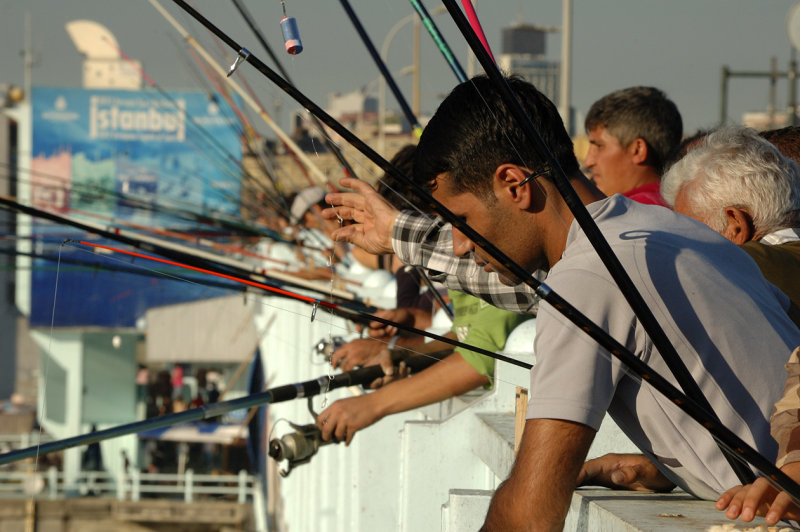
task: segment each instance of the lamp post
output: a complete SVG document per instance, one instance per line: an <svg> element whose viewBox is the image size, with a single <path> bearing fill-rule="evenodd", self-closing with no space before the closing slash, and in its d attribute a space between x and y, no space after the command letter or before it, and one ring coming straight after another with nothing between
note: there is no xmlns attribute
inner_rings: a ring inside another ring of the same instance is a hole
<svg viewBox="0 0 800 532"><path fill-rule="evenodd" d="M379 136L378 151L381 155L385 155L385 141L386 95L386 81L382 75L379 79L379 116L378 120L379 132ZM386 62L389 46L396 35L404 26L413 21L419 24L419 19L416 13L412 13L398 21L387 33L382 45L380 55L384 63ZM419 57L415 54L413 70L416 73L415 82L419 84ZM445 6L440 5L431 11L431 16L436 15L446 11ZM415 39L419 40L419 31L415 31Z"/></svg>
<svg viewBox="0 0 800 532"><path fill-rule="evenodd" d="M559 88L559 96L560 112L569 134L573 135L573 127L571 113L571 74L572 52L572 0L562 0L562 39L561 44L562 48L561 52L562 56L561 61L561 76Z"/></svg>

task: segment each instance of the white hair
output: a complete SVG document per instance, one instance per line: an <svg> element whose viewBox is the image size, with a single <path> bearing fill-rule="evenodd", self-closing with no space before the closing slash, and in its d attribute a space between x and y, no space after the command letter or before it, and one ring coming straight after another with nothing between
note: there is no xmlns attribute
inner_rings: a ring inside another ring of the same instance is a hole
<svg viewBox="0 0 800 532"><path fill-rule="evenodd" d="M800 219L800 176L797 164L782 155L774 145L759 136L755 130L739 126L730 126L718 130L708 135L691 151L671 167L661 180L661 193L666 202L673 207L678 194L682 189L691 210L715 231L723 232L727 223L724 208L733 206L747 211L752 218L756 235L761 236L785 227L794 226Z"/></svg>

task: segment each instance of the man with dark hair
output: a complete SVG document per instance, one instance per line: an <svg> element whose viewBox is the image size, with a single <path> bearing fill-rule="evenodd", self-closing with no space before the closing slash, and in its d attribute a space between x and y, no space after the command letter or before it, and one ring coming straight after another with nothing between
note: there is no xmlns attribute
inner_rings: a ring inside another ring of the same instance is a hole
<svg viewBox="0 0 800 532"><path fill-rule="evenodd" d="M665 209L653 209L619 195L604 199L577 167L569 138L554 106L531 85L511 77L509 85L554 154L597 225L666 332L720 420L745 441L773 460L777 449L769 433L768 414L781 393L774 384L784 379L783 365L794 347L800 344L800 332L787 317L788 298L764 280L754 263L741 259L741 251L709 227ZM527 422L512 473L496 492L487 517L485 530L555 529L562 527L584 458L606 411L652 462L642 487L661 489L676 484L702 498L713 499L739 481L709 433L626 369L547 302L540 302L537 316L536 363L532 370ZM529 272L548 271L547 285L661 374L671 378L670 369L656 350L555 186L554 178L509 111L501 92L489 79L480 76L456 87L429 122L419 143L414 178L430 184L435 198ZM345 178L341 184L358 192L328 194L331 205L322 215L358 220L335 235L377 253L393 249L404 263L423 265L451 288L464 290L504 308L524 313L530 304L530 291L505 267L448 224L427 215L393 209L364 182Z"/></svg>
<svg viewBox="0 0 800 532"><path fill-rule="evenodd" d="M585 118L585 127L590 145L584 164L592 173L595 183L602 192L609 196L618 193L643 203L665 205L659 196L658 183L668 158L680 143L682 134L682 118L676 106L660 89L638 86L612 92L593 104Z"/></svg>
<svg viewBox="0 0 800 532"><path fill-rule="evenodd" d="M789 126L783 128L764 131L760 133L761 137L765 139L777 147L785 157L791 159L800 165L800 127L796 126Z"/></svg>

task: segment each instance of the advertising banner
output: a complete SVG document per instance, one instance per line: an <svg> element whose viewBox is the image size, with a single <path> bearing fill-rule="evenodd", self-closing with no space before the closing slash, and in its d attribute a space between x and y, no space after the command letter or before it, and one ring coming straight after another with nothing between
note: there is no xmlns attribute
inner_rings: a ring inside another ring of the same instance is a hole
<svg viewBox="0 0 800 532"><path fill-rule="evenodd" d="M203 92L161 92L40 87L32 90L33 126L31 177L32 206L100 224L138 230L144 227L184 231L203 230L191 216L239 215L240 207L242 143L236 119L227 105ZM31 275L31 325L132 327L152 307L231 293L218 289L209 289L150 273L143 264L141 273L129 273L130 260L125 268L114 268L127 261L122 256L100 257L76 246L64 245L65 238L99 240L66 227L34 219L34 253L61 257L64 264L59 273L52 260L35 259ZM61 284L57 300L55 290L57 281ZM87 267L85 263L96 263L97 267Z"/></svg>

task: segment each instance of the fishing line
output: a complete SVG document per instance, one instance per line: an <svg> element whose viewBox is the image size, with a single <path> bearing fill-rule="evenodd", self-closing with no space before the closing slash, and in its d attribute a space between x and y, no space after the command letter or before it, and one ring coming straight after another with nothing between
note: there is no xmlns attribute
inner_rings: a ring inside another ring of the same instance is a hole
<svg viewBox="0 0 800 532"><path fill-rule="evenodd" d="M49 370L49 360L51 357L54 332L55 315L58 289L58 283L60 275L60 266L61 252L63 245L59 247L58 259L56 271L56 275L53 292L53 298L50 327L47 350L44 365L40 411L42 420L47 419L47 403L46 399L47 395L47 386ZM37 435L36 450L36 454L34 458L34 477L38 471L38 467L39 453L44 429L43 424L39 424L39 430ZM31 501L34 496L32 492Z"/></svg>
<svg viewBox="0 0 800 532"><path fill-rule="evenodd" d="M333 293L336 271L333 263L336 253L337 240L334 239L330 254L328 257L328 267L331 271L330 290L328 296L330 300L333 300ZM328 393L330 385L334 378L334 373L332 364L327 364L327 375L328 379L326 382L322 392L323 398L321 408L323 409L327 407L328 399ZM333 345L332 324L328 330L328 340L329 344ZM339 227L342 227L343 221L341 217L337 216ZM313 322L316 305L312 313L311 321ZM285 14L285 5L284 7L284 16Z"/></svg>
<svg viewBox="0 0 800 532"><path fill-rule="evenodd" d="M252 109L256 110L264 121L278 136L284 143L291 147L296 156L301 159L308 169L319 181L320 186L328 184L328 179L310 160L297 145L274 121L265 111L256 104L253 100L233 79L228 79L230 85ZM191 44L210 66L221 76L226 76L226 73L211 56L164 8L157 0L147 0L175 30L179 32L186 41ZM234 49L245 61L250 52L239 47ZM184 4L188 8L193 9L188 4Z"/></svg>
<svg viewBox="0 0 800 532"><path fill-rule="evenodd" d="M204 206L176 198L162 198L174 203L178 206L169 206L146 196L137 196L103 188L99 186L80 184L71 187L64 186L65 179L60 176L26 168L17 168L32 177L26 179L17 177L16 182L21 183L26 183L33 187L51 190L61 191L68 195L74 192L80 195L90 193L99 194L101 198L109 198L114 199L141 211L147 211L165 216L167 215L183 221L191 221L205 225L220 227L235 230L237 234L262 236L284 242L289 242L275 231L265 227L260 228L254 225L249 225L236 218L230 218L226 213L216 212L207 214L188 209L199 208L203 210ZM55 180L57 184L38 183L33 180L33 176ZM0 166L10 168L10 163L0 161ZM10 179L10 175L6 174L0 177L6 180Z"/></svg>
<svg viewBox="0 0 800 532"><path fill-rule="evenodd" d="M314 291L320 291L320 287L303 279L273 271L269 272L263 268L174 243L139 234L135 234L117 227L103 227L87 222L81 222L32 207L28 207L0 195L0 207L56 222L60 224L72 226L91 234L95 234L139 248L154 252L167 257L178 259L195 266L202 266L250 278L255 278L270 282L277 280L280 284L286 284ZM360 302L356 295L337 289L337 297L354 302Z"/></svg>
<svg viewBox="0 0 800 532"><path fill-rule="evenodd" d="M232 0L235 6L258 41L267 53L284 78L291 82L291 79L280 61L267 42L263 33L256 23L254 18L250 13L242 0ZM325 140L326 144L342 166L346 175L354 177L357 177L349 163L338 146L329 139L321 122L315 116L310 115L318 132Z"/></svg>
<svg viewBox="0 0 800 532"><path fill-rule="evenodd" d="M196 118L180 105L176 99L158 84L138 65L123 51L113 43L104 38L108 45L119 53L121 57L140 73L143 79L184 116L197 132L208 142L211 147L216 149L216 154L221 157L223 162L232 164L252 181L258 182L247 170L241 162L214 136L209 133L204 127L197 123ZM241 185L243 181L242 177L237 175L222 165L217 165L219 169L226 173ZM233 117L229 117L231 121L230 126L239 137L244 133L241 129L236 127ZM213 155L205 150L199 149L200 153L214 162ZM229 199L237 199L236 197L226 191L220 190ZM218 92L225 97L223 91L218 88ZM232 104L228 102L230 109L234 110ZM187 136L187 142L194 144ZM239 197L238 201L243 201Z"/></svg>
<svg viewBox="0 0 800 532"><path fill-rule="evenodd" d="M154 269L141 264L125 261L107 251L121 253L135 258L137 257L169 264L172 262L136 253L74 240L66 240L63 244L83 253L89 254L96 258L126 265L131 268L137 268L150 273L154 277L161 277L176 281L180 281L197 286L208 286L205 282L172 272ZM509 361L511 357L505 353L505 348L495 353L459 341L443 339L441 336L398 324L375 316L368 317L398 326L405 331L426 336L430 339L441 341L457 351L464 349L497 359ZM282 313L289 313L307 319L309 314L271 303L268 294L245 291L244 296L250 303L266 308L270 308ZM328 320L316 318L328 327L329 342L332 337L334 326L347 334L351 332L347 327L349 322L346 316L336 316L332 311L333 307L329 307ZM281 296L309 303L309 299L319 306L325 306L323 301L302 297L295 293L281 291L280 289L255 286L271 293L272 297ZM415 345L395 347L414 355L430 357L430 353L417 352ZM285 336L279 336L277 340L297 350L297 344L286 341ZM529 369L529 364L516 361L516 365ZM237 290L235 286L218 286L226 290ZM371 338L372 341L388 344L384 339ZM179 269L198 270L178 264ZM245 285L254 286L246 281L230 279L238 283L243 281ZM344 325L332 318L337 317L344 320ZM507 382L515 384L503 379L495 379L499 382ZM95 250L105 250L106 252L98 254ZM214 272L200 272L215 275ZM330 381L330 371L327 376ZM259 300L254 297L261 296Z"/></svg>

